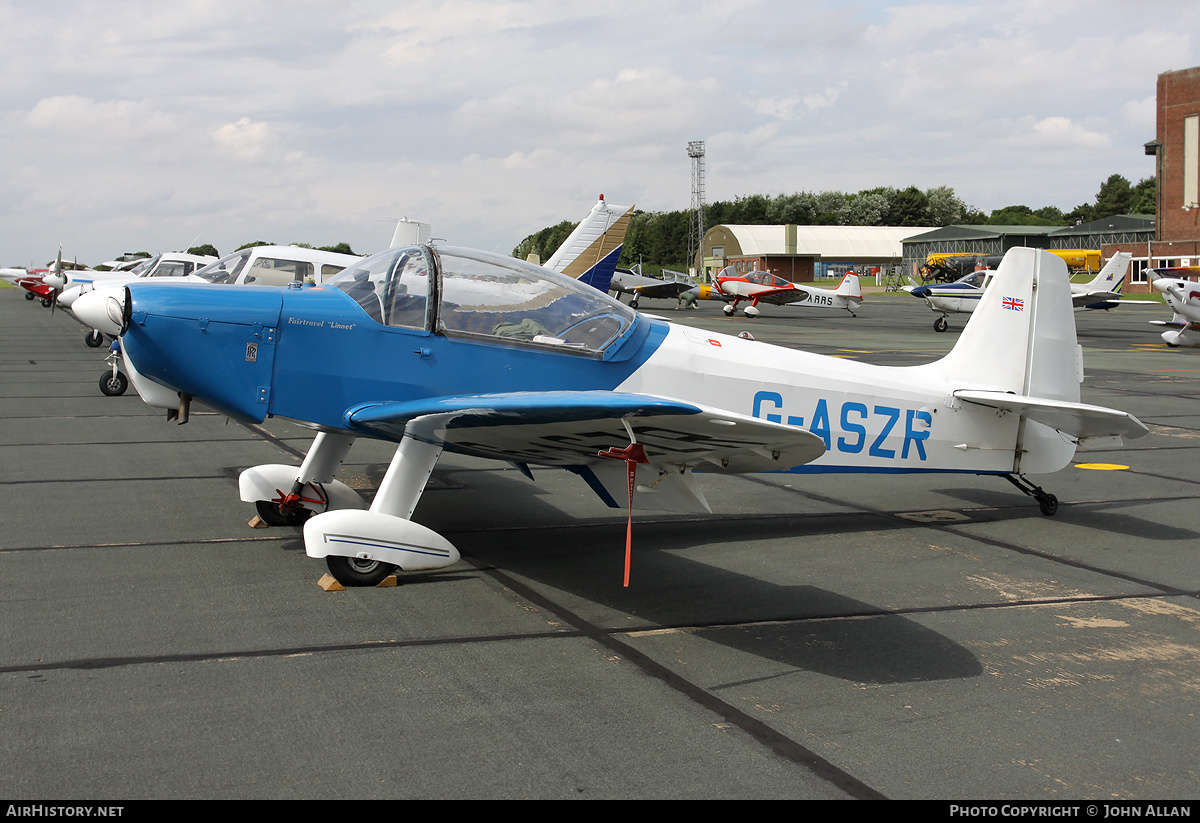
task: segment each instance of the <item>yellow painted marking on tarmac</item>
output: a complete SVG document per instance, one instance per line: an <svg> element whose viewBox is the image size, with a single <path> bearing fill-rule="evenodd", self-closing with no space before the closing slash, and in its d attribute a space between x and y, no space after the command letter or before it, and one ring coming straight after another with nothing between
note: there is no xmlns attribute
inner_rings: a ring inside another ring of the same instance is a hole
<svg viewBox="0 0 1200 823"><path fill-rule="evenodd" d="M1118 470L1127 470L1129 466L1117 464L1097 463L1081 463L1076 465L1076 468L1084 469L1105 471Z"/></svg>

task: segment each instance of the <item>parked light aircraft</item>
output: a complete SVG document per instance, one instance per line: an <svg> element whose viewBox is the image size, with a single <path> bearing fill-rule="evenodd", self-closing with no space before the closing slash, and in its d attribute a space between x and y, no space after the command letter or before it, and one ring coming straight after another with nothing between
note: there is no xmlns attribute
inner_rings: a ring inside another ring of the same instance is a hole
<svg viewBox="0 0 1200 823"><path fill-rule="evenodd" d="M1200 275L1200 266L1152 269L1146 271L1154 289L1162 294L1173 311L1172 321L1150 321L1153 325L1174 327L1160 335L1169 347L1189 347L1200 346L1200 338L1195 335L1200 332L1200 284L1191 279ZM1194 336L1188 336L1187 332L1192 332Z"/></svg>
<svg viewBox="0 0 1200 823"><path fill-rule="evenodd" d="M940 315L934 322L935 331L944 332L950 327L946 316L952 313L970 313L975 309L995 274L995 270L985 269L970 274L952 283L943 285L904 287L913 296L925 300L932 310ZM1071 284L1072 303L1075 310L1112 309L1121 298L1120 289L1126 275L1132 255L1127 252L1117 252L1090 282L1083 284Z"/></svg>
<svg viewBox="0 0 1200 823"><path fill-rule="evenodd" d="M128 268L89 272L82 276L68 276L46 278L52 287L65 280L64 285L58 286L54 300L57 305L70 310L77 299L97 288L120 289L126 283L138 278L157 277L161 278L172 277L183 278L192 275L195 271L216 260L216 257L181 253L164 253L144 260ZM84 337L85 344L94 348L104 343L104 333L94 326Z"/></svg>
<svg viewBox="0 0 1200 823"><path fill-rule="evenodd" d="M293 246L255 246L235 252L205 266L184 277L171 279L197 283L242 285L251 284L283 286L295 280L320 282L337 274L362 258L356 256ZM71 305L71 310L80 320L99 332L115 337L120 331L120 311L109 307L110 298L119 306L125 284L142 278L132 278L127 280L115 279L110 287L98 287L77 297Z"/></svg>
<svg viewBox="0 0 1200 823"><path fill-rule="evenodd" d="M733 315L740 300L749 299L751 304L743 309L745 316L752 318L760 315L759 302L777 305L795 305L808 307L846 309L853 317L855 310L862 304L862 293L858 276L853 272L847 272L836 290L816 288L790 282L776 275L764 271L738 272L733 265L721 270L716 279L718 290L734 299L722 309L727 316Z"/></svg>
<svg viewBox="0 0 1200 823"><path fill-rule="evenodd" d="M127 268L118 269L114 268L106 271L93 270L70 272L65 271L60 274L47 276L44 281L52 287L59 290L58 305L68 308L75 298L104 283L122 281L134 277L179 277L186 276L219 259L213 256L171 252L145 258Z"/></svg>
<svg viewBox="0 0 1200 823"><path fill-rule="evenodd" d="M632 295L628 306L637 309L641 298L662 299L678 299L684 292L698 290L698 285L689 275L664 269L661 277L653 277L642 275L640 271L616 269L608 289L619 297L623 294Z"/></svg>
<svg viewBox="0 0 1200 823"><path fill-rule="evenodd" d="M391 571L439 568L456 562L460 553L448 540L410 518L442 451L510 462L528 473L530 465L561 466L579 475L607 505L675 511L711 511L695 474L775 471L888 473L939 472L999 475L1037 500L1043 513L1054 514L1058 500L1026 477L1060 471L1084 440L1143 436L1147 428L1129 414L1080 402L1081 354L1075 339L1068 274L1062 260L1034 249L1012 249L953 350L937 362L909 367L879 366L798 351L644 317L596 289L517 259L449 247L412 246L372 256L319 287L215 289L183 284L132 283L122 306L124 367L145 402L185 422L193 399L247 424L275 416L297 421L319 432L302 465L256 465L240 475L240 495L273 524L304 523L305 549L345 585L375 585ZM358 436L399 444L371 505L334 476Z"/></svg>

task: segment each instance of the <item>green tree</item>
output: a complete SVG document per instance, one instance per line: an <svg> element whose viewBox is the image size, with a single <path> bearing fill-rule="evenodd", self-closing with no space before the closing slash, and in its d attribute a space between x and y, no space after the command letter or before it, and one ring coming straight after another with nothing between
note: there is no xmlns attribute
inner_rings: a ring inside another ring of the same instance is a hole
<svg viewBox="0 0 1200 823"><path fill-rule="evenodd" d="M258 240L243 244L235 249L235 252L254 247L261 246L275 245L273 242Z"/></svg>
<svg viewBox="0 0 1200 823"><path fill-rule="evenodd" d="M922 226L929 225L928 202L926 195L914 185L906 189L898 192L892 197L886 217L886 225L893 226Z"/></svg>
<svg viewBox="0 0 1200 823"><path fill-rule="evenodd" d="M1134 187L1133 192L1131 214L1147 214L1152 215L1156 214L1157 198L1157 181L1155 177L1149 177L1142 180Z"/></svg>
<svg viewBox="0 0 1200 823"><path fill-rule="evenodd" d="M1130 213L1133 205L1133 189L1129 180L1118 174L1113 174L1102 184L1097 194L1093 219L1100 219L1111 216Z"/></svg>
<svg viewBox="0 0 1200 823"><path fill-rule="evenodd" d="M347 242L341 242L330 246L318 247L318 250L349 255L356 255Z"/></svg>
<svg viewBox="0 0 1200 823"><path fill-rule="evenodd" d="M186 253L195 255L220 257L219 253L215 247L210 244L203 244L201 245L192 247L187 249Z"/></svg>

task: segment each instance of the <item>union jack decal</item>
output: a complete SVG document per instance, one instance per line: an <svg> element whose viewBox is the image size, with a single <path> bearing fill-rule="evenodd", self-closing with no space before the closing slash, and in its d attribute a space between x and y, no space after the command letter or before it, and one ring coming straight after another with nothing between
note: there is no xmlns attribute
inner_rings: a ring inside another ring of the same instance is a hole
<svg viewBox="0 0 1200 823"><path fill-rule="evenodd" d="M1003 297L1003 308L1008 310L1019 311L1023 311L1024 305L1023 299L1008 297Z"/></svg>

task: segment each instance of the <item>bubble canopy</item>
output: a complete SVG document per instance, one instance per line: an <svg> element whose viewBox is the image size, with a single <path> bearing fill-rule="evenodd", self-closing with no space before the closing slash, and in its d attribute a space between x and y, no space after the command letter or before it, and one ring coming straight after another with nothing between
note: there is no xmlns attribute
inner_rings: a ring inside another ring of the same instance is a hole
<svg viewBox="0 0 1200 823"><path fill-rule="evenodd" d="M385 325L437 333L449 337L463 337L548 348L596 356L612 351L638 325L638 313L594 288L569 277L511 257L463 248L420 246L395 248L362 260L326 283L350 295L375 321Z"/></svg>

